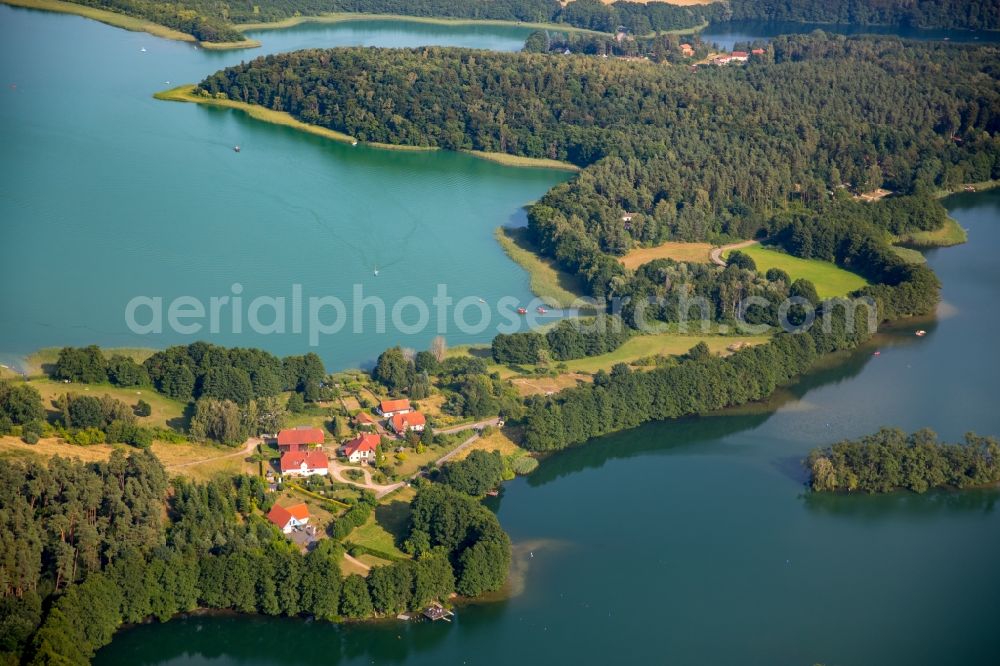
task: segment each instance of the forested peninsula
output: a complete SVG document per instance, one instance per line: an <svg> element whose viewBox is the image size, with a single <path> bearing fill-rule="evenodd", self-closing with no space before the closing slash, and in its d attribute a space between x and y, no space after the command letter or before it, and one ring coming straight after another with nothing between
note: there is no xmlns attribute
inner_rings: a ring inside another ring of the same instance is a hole
<svg viewBox="0 0 1000 666"><path fill-rule="evenodd" d="M232 49L257 44L243 35L242 26L262 27L266 24L327 15L352 13L551 24L610 33L622 29L638 37L666 31L693 32L711 23L739 20L773 20L818 23L995 30L1000 28L1000 8L988 0L898 0L874 4L868 0L804 0L792 3L769 0L725 0L713 3L679 6L664 2L645 3L620 1L609 4L596 0L574 0L563 5L557 0L263 0L249 4L210 0L181 0L174 2L143 0L5 0L13 4L57 11L72 11L72 5L109 12L148 21L192 37L207 45L218 44ZM131 29L147 29L140 25L90 16ZM177 37L160 32L161 36Z"/></svg>
<svg viewBox="0 0 1000 666"><path fill-rule="evenodd" d="M862 275L871 283L856 294L876 303L878 321L931 312L938 300L938 281L928 267L906 263L890 247L894 235L942 227L946 215L934 196L939 190L1000 177L1000 89L995 48L820 35L781 37L745 67L697 69L654 66L590 57L505 54L434 48L388 51L368 49L313 50L267 57L221 71L200 83L201 95L232 99L284 111L302 120L376 142L491 151L567 160L584 168L576 178L553 189L529 210L529 232L541 251L584 280L593 296L635 303L670 292L671 260L658 260L632 273L617 260L629 249L666 242L764 237L794 256L829 260ZM780 333L768 344L740 351L726 358L697 353L679 364L638 373L626 367L594 379L594 384L528 399L524 445L531 450L557 449L650 420L695 414L760 399L810 367L820 355L860 345L872 333L834 301L816 304L830 324L801 334ZM729 293L751 294L755 284L775 298L788 294L733 265L723 277ZM870 206L849 195L882 186L898 195ZM666 308L653 315L667 323L679 314ZM621 317L631 326L635 315L626 305Z"/></svg>
<svg viewBox="0 0 1000 666"><path fill-rule="evenodd" d="M964 488L979 487L1000 482L1000 445L996 438L967 434L963 443L940 443L935 432L924 429L908 435L899 429L884 428L876 433L854 440L846 440L827 447L812 451L806 463L810 473L810 486L816 492L850 492L885 493L903 489L921 493L937 488Z"/></svg>

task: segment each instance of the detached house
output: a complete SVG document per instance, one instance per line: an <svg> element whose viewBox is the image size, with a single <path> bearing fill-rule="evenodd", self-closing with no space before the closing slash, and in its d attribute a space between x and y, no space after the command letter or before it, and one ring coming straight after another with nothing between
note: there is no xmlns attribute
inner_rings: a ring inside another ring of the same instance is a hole
<svg viewBox="0 0 1000 666"><path fill-rule="evenodd" d="M319 450L311 451L292 451L284 453L281 457L280 462L281 474L291 476L300 476L327 475L329 464L326 454Z"/></svg>
<svg viewBox="0 0 1000 666"><path fill-rule="evenodd" d="M322 445L324 438L324 434L321 429L312 427L299 427L297 428L287 429L281 430L278 434L277 441L279 450L283 453L293 451L304 451L314 446Z"/></svg>
<svg viewBox="0 0 1000 666"><path fill-rule="evenodd" d="M384 400L379 403L378 412L382 416L390 418L398 414L404 414L413 411L408 399L399 399L395 400Z"/></svg>
<svg viewBox="0 0 1000 666"><path fill-rule="evenodd" d="M303 502L302 503L286 507L275 504L267 516L268 520L274 524L285 534L290 534L294 528L306 525L309 519L308 507Z"/></svg>
<svg viewBox="0 0 1000 666"><path fill-rule="evenodd" d="M352 463L358 463L375 459L376 451L381 441L380 435L374 434L360 434L359 436L343 444L340 449L340 453Z"/></svg>
<svg viewBox="0 0 1000 666"><path fill-rule="evenodd" d="M389 419L389 425L393 431L400 435L404 435L407 431L412 430L416 432L423 432L426 422L425 418L420 412L410 412L403 414L398 414Z"/></svg>

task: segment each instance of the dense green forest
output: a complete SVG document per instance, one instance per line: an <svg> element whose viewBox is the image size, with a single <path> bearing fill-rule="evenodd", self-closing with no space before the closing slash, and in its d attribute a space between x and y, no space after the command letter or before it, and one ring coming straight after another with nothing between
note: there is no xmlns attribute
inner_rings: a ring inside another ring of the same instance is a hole
<svg viewBox="0 0 1000 666"><path fill-rule="evenodd" d="M389 615L422 608L432 600L445 600L453 591L471 597L502 586L510 561L510 541L491 512L467 494L426 482L418 489L405 548L416 557L374 569L366 579L356 575L341 578L339 563L344 553L337 527L347 516L334 522L331 536L304 555L263 517L274 499L261 478L240 476L200 484L178 479L169 482L161 464L151 452L139 451L126 455L117 449L106 463L85 463L54 457L47 464L14 462L0 468L0 663L49 664L86 664L122 624L154 619L164 622L176 614L207 608L272 615L311 616L328 621ZM369 513L373 502L362 498L357 502Z"/></svg>
<svg viewBox="0 0 1000 666"><path fill-rule="evenodd" d="M767 20L866 25L896 25L929 28L983 29L992 30L1000 29L1000 5L990 0L745 0L728 0L728 17L733 20Z"/></svg>
<svg viewBox="0 0 1000 666"><path fill-rule="evenodd" d="M676 240L743 238L781 230L791 213L816 218L836 209L857 218L866 215L842 200L850 190L867 191L882 186L901 193L926 194L939 188L1000 177L1000 88L995 48L816 35L776 38L765 57L744 67L687 69L584 57L489 53L437 48L386 51L367 49L312 50L266 57L218 72L200 83L204 92L286 111L305 121L339 130L369 141L492 151L566 160L585 167L576 178L553 189L529 212L529 228L542 251L585 279L596 297L627 293L629 277L614 257L637 245ZM924 197L913 207L940 210L940 205Z"/></svg>
<svg viewBox="0 0 1000 666"><path fill-rule="evenodd" d="M964 443L954 444L939 442L936 434L929 430L921 430L908 435L901 430L885 428L874 434L855 440L847 440L811 452L807 461L812 489L816 491L858 491L870 493L882 493L903 489L921 493L934 488L965 488L997 483L1000 479L1000 444L995 438L966 434Z"/></svg>
<svg viewBox="0 0 1000 666"><path fill-rule="evenodd" d="M69 0L76 3L147 19L192 35L204 42L238 42L246 39L236 26L240 24L278 21L292 17L344 12L507 21L563 23L573 27L611 33L621 28L637 36L645 36L659 31L689 30L709 23L733 20L773 20L864 25L894 25L930 28L1000 29L1000 8L989 0L803 0L797 3L778 0L729 0L685 7L662 2L639 3L621 1L608 5L598 0L575 0L563 6L556 0L261 0L244 3L221 0Z"/></svg>

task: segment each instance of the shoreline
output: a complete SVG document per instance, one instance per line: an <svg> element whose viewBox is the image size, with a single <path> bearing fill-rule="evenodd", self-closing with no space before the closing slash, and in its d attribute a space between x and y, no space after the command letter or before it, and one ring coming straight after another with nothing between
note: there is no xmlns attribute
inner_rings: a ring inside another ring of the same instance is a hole
<svg viewBox="0 0 1000 666"><path fill-rule="evenodd" d="M156 37L194 44L210 50L219 50L255 48L261 45L259 41L251 39L241 42L202 42L192 35L149 20L100 8L58 0L0 0L0 3L24 9L74 15L100 22L110 26L136 32L145 32Z"/></svg>
<svg viewBox="0 0 1000 666"><path fill-rule="evenodd" d="M608 34L564 24L540 22L523 22L495 19L479 19L414 16L382 13L372 14L353 12L333 12L316 15L291 17L277 21L239 24L232 24L235 29L244 33L288 28L310 23L327 24L360 21L385 21L389 20L433 25L454 26L466 25L475 26L503 26L539 30L548 30L592 34Z"/></svg>
<svg viewBox="0 0 1000 666"><path fill-rule="evenodd" d="M196 84L185 84L172 88L154 93L153 97L158 100L191 103L238 110L243 112L255 120L288 127L340 142L355 145L360 144L377 149L407 152L435 152L443 149L436 146L418 146L361 141L348 134L320 126L302 122L286 112L270 110L258 105L224 99L205 97L194 94ZM582 170L575 165L557 160L516 156L503 153L469 150L456 151L509 167L526 168L538 168L577 172Z"/></svg>

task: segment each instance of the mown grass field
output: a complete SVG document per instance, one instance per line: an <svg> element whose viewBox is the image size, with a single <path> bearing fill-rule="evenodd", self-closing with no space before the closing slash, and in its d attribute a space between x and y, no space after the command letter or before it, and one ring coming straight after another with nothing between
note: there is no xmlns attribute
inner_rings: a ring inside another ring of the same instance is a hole
<svg viewBox="0 0 1000 666"><path fill-rule="evenodd" d="M633 270L644 264L657 259L670 259L681 262L700 263L709 263L711 250L713 246L708 243L668 242L654 247L642 247L631 250L618 261L626 268Z"/></svg>
<svg viewBox="0 0 1000 666"><path fill-rule="evenodd" d="M845 270L832 263L814 259L803 259L759 245L753 245L738 250L748 255L755 261L758 272L763 273L772 268L781 268L793 279L807 279L814 284L821 299L843 296L867 285L867 281L859 275Z"/></svg>
<svg viewBox="0 0 1000 666"><path fill-rule="evenodd" d="M567 307L586 293L583 284L578 277L560 270L551 259L541 257L527 236L527 228L501 228L496 229L495 237L507 255L528 273L531 291L551 307Z"/></svg>

